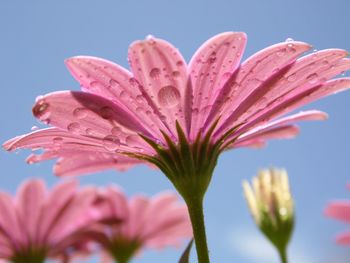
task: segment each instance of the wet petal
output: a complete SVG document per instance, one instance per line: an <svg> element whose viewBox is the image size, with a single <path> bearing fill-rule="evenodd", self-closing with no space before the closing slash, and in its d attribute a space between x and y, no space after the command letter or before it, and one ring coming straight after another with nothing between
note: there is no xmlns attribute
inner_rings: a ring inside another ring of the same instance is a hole
<svg viewBox="0 0 350 263"><path fill-rule="evenodd" d="M226 84L216 102L216 108L211 115L220 113L223 116L222 121L230 121L226 120L230 115L238 118L237 114L247 109L247 104L250 105L251 101L261 97L266 93L266 88L262 87L262 83L263 83L277 77L303 53L309 49L311 46L305 43L292 41L277 44L264 49L253 55L244 62L230 81Z"/></svg>
<svg viewBox="0 0 350 263"><path fill-rule="evenodd" d="M162 137L159 129L166 131L167 129L157 114L154 113L154 109L149 104L150 99L149 95L145 93L143 87L136 82L131 73L122 67L112 62L100 58L84 56L78 56L66 60L66 65L72 74L81 85L83 90L109 99L113 101L117 101L122 104L135 114L134 116L150 130L153 134L157 134L159 139Z"/></svg>
<svg viewBox="0 0 350 263"><path fill-rule="evenodd" d="M245 128L255 125L259 122L265 122L279 116L289 112L297 108L297 106L291 107L291 101L295 102L304 98L315 89L320 88L329 79L339 74L345 70L350 69L350 59L342 59L346 54L346 52L342 50L326 50L320 52L315 56L311 55L302 59L289 68L285 76L298 73L298 77L293 81L288 81L286 77L279 78L273 83L265 84L264 86L269 87L269 93L265 97L267 101L266 105L261 106L261 101L262 97L260 97L260 102L253 102L262 107L256 107L252 104L253 107L249 111L238 113L235 117L232 115L219 130L216 134L220 134L224 129L229 124L246 122ZM310 80L311 76L315 76L315 74L318 76ZM324 61L332 61L325 65Z"/></svg>
<svg viewBox="0 0 350 263"><path fill-rule="evenodd" d="M43 121L77 135L95 137L104 140L111 141L115 147L115 150L118 150L120 145L124 145L133 146L141 148L146 147L146 143L137 135L140 133L153 138L151 134L135 119L131 113L122 108L118 105L99 96L82 92L72 92L64 91L49 94L39 99L33 108L33 112L36 117Z"/></svg>
<svg viewBox="0 0 350 263"><path fill-rule="evenodd" d="M144 90L144 94L148 94L149 102L154 111L165 125L167 125L175 138L176 130L175 123L177 119L186 132L189 127L190 118L186 114L190 113L189 103L184 103L190 99L190 94L187 94L188 77L187 76L186 64L182 56L178 50L169 43L163 40L152 37L148 37L145 41L137 41L131 44L128 55L132 71L135 78L142 86Z"/></svg>
<svg viewBox="0 0 350 263"><path fill-rule="evenodd" d="M121 155L103 154L96 154L91 152L90 154L88 153L83 154L67 155L60 158L54 167L54 173L59 176L68 176L77 175L88 174L109 169L116 169L120 171L123 171L142 162L138 160L125 157Z"/></svg>
<svg viewBox="0 0 350 263"><path fill-rule="evenodd" d="M203 125L218 95L226 82L227 82L238 67L246 45L246 34L241 32L227 32L215 36L204 43L197 51L192 58L189 64L189 71L191 75L191 80L193 89L193 93L191 131L191 137L194 138L197 134L199 130Z"/></svg>

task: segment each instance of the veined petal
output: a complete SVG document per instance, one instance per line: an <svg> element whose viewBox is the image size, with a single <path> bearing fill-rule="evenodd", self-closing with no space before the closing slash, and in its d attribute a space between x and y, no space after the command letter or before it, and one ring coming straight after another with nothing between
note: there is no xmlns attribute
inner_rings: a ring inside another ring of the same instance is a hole
<svg viewBox="0 0 350 263"><path fill-rule="evenodd" d="M227 32L215 36L207 41L199 48L190 61L188 68L191 78L193 93L191 131L191 138L195 138L200 128L202 127L212 108L216 99L224 85L231 77L238 67L246 45L246 34L241 32Z"/></svg>
<svg viewBox="0 0 350 263"><path fill-rule="evenodd" d="M149 209L150 203L151 201L147 198L143 196L134 196L130 201L129 205L130 209L128 221L127 231L127 236L133 237L134 238L138 236L142 232L147 219L147 210Z"/></svg>
<svg viewBox="0 0 350 263"><path fill-rule="evenodd" d="M77 186L77 181L67 181L56 186L51 190L50 194L46 200L42 212L38 225L39 232L38 235L42 242L47 242L50 229L54 226L56 221L64 211L65 208L72 199L76 192Z"/></svg>
<svg viewBox="0 0 350 263"><path fill-rule="evenodd" d="M249 147L254 148L260 148L264 147L267 140L276 139L288 139L293 138L299 134L299 129L297 126L293 125L283 125L285 126L280 126L267 128L256 132L246 136L243 136L236 140L229 148Z"/></svg>
<svg viewBox="0 0 350 263"><path fill-rule="evenodd" d="M159 138L161 137L160 129L165 131L167 128L160 119L158 115L154 113L154 107L152 108L149 103L151 100L149 96L133 77L131 73L122 67L110 61L99 58L86 56L78 56L66 60L66 65L72 74L81 85L83 90L109 99L113 101L117 101L122 104L132 112L139 122L147 126L147 129Z"/></svg>
<svg viewBox="0 0 350 263"><path fill-rule="evenodd" d="M223 89L216 103L216 109L212 114L212 118L219 113L224 117L222 119L224 127L226 122L230 122L232 118L238 118L240 113L247 109L247 106L252 104L256 100L264 95L269 87L263 87L261 84L277 77L289 66L294 63L299 56L310 48L311 46L303 42L298 42L292 41L277 44L264 49L253 55L245 61L233 77L226 85Z"/></svg>
<svg viewBox="0 0 350 263"><path fill-rule="evenodd" d="M114 146L114 150L118 150L120 146L124 144L132 147L133 146L140 148L146 147L147 144L137 135L140 133L153 138L151 134L134 118L132 113L124 110L119 105L96 95L83 92L74 92L64 91L60 92L51 93L39 99L33 108L33 112L36 117L43 121L67 131L71 133L83 136L88 136L110 141Z"/></svg>
<svg viewBox="0 0 350 263"><path fill-rule="evenodd" d="M346 52L342 50L327 50L321 52L315 56L309 55L293 65L286 74L287 77L290 71L295 73L295 67L299 75L295 83L289 84L287 78L283 77L279 78L275 83L269 83L270 87L270 94L264 96L268 99L268 103L264 105L265 107L258 107L254 108L234 117L232 116L226 120L222 127L218 130L217 134L220 134L225 128L231 122L231 126L235 123L248 123L242 127L242 130L256 125L260 122L265 122L289 112L301 106L301 105L298 101L303 100L314 91L320 88L325 84L327 80L339 74L345 70L350 69L350 59L344 59Z"/></svg>
<svg viewBox="0 0 350 263"><path fill-rule="evenodd" d="M56 128L46 128L24 135L13 138L4 143L3 146L6 150L11 151L18 149L44 149L51 152L62 153L68 152L72 154L82 152L112 153L115 153L116 150L131 152L140 152L141 150L151 154L153 153L153 149L152 149L146 145L143 149L136 146L132 147L127 144L121 144L118 136L121 133L119 128L112 129L113 134L102 139L88 135L85 136L68 132L64 130ZM130 138L137 137L133 135L125 142L129 142ZM47 158L50 159L57 157Z"/></svg>
<svg viewBox="0 0 350 263"><path fill-rule="evenodd" d="M19 220L27 237L27 243L38 244L38 229L39 225L37 224L42 211L44 199L47 193L47 191L44 182L41 180L31 180L26 182L18 189L18 196L16 204L18 208Z"/></svg>
<svg viewBox="0 0 350 263"><path fill-rule="evenodd" d="M163 123L170 129L172 137L176 139L176 119L187 132L189 128L190 116L186 115L190 112L189 103L187 103L191 98L187 91L188 80L186 64L182 56L178 50L169 43L163 40L152 37L148 37L145 41L137 41L131 44L128 54L131 68L136 80L140 83L144 90L144 94L148 100L148 102Z"/></svg>
<svg viewBox="0 0 350 263"><path fill-rule="evenodd" d="M86 174L104 170L109 169L115 169L121 171L123 171L142 162L136 159L132 159L121 155L109 154L98 154L91 152L89 153L84 153L72 155L59 155L62 156L57 162L54 167L54 173L59 176L68 176Z"/></svg>

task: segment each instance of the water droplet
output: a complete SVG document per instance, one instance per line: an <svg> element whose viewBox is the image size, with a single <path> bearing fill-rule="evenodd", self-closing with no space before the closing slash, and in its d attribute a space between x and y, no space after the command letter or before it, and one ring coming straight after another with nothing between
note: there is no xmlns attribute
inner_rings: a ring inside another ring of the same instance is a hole
<svg viewBox="0 0 350 263"><path fill-rule="evenodd" d="M118 88L120 85L121 84L117 81L113 79L112 78L109 82L110 86L113 88Z"/></svg>
<svg viewBox="0 0 350 263"><path fill-rule="evenodd" d="M67 130L70 132L75 133L79 133L80 129L80 124L76 122L72 122L74 123L70 123L67 127Z"/></svg>
<svg viewBox="0 0 350 263"><path fill-rule="evenodd" d="M136 97L136 101L141 104L142 103L144 102L144 98L143 95L137 95Z"/></svg>
<svg viewBox="0 0 350 263"><path fill-rule="evenodd" d="M121 135L122 131L123 130L119 127L116 126L111 129L111 134L116 136Z"/></svg>
<svg viewBox="0 0 350 263"><path fill-rule="evenodd" d="M211 53L207 61L207 62L211 64L215 62L216 60L216 52L215 51Z"/></svg>
<svg viewBox="0 0 350 263"><path fill-rule="evenodd" d="M294 73L292 74L287 77L287 81L292 82L296 80L296 74Z"/></svg>
<svg viewBox="0 0 350 263"><path fill-rule="evenodd" d="M63 138L61 137L54 137L53 139L53 143L57 146L62 144L63 140Z"/></svg>
<svg viewBox="0 0 350 263"><path fill-rule="evenodd" d="M96 81L92 81L90 84L90 88L93 90L94 90L98 91L104 88L104 87L100 82Z"/></svg>
<svg viewBox="0 0 350 263"><path fill-rule="evenodd" d="M111 107L106 106L104 108L103 106L100 110L100 114L102 118L106 119L110 119L114 116L114 112L113 109L109 108Z"/></svg>
<svg viewBox="0 0 350 263"><path fill-rule="evenodd" d="M154 35L150 34L146 36L146 40L149 40L154 39Z"/></svg>
<svg viewBox="0 0 350 263"><path fill-rule="evenodd" d="M181 65L182 67L184 63L182 62L184 61L177 61L176 65L180 67Z"/></svg>
<svg viewBox="0 0 350 263"><path fill-rule="evenodd" d="M314 74L310 74L307 78L308 82L311 84L312 84L316 83L318 79L318 74L316 73L312 73Z"/></svg>
<svg viewBox="0 0 350 263"><path fill-rule="evenodd" d="M79 119L81 119L85 118L88 114L89 110L85 108L76 108L73 112L73 116Z"/></svg>
<svg viewBox="0 0 350 263"><path fill-rule="evenodd" d="M151 78L155 79L159 79L160 75L161 72L159 68L153 68L150 72L149 74Z"/></svg>
<svg viewBox="0 0 350 263"><path fill-rule="evenodd" d="M138 85L138 83L136 79L135 78L131 78L129 79L129 83L131 86L135 86L134 87Z"/></svg>
<svg viewBox="0 0 350 263"><path fill-rule="evenodd" d="M180 74L180 72L178 71L173 71L172 74L173 77L177 78Z"/></svg>
<svg viewBox="0 0 350 263"><path fill-rule="evenodd" d="M126 142L126 144L131 145L138 144L139 138L139 136L135 135L129 135L131 136L127 136L125 140Z"/></svg>
<svg viewBox="0 0 350 263"><path fill-rule="evenodd" d="M229 79L231 77L232 73L228 72L227 72L222 75L222 79L225 81Z"/></svg>
<svg viewBox="0 0 350 263"><path fill-rule="evenodd" d="M286 48L281 48L283 49L278 50L276 54L276 55L280 57L285 55L286 51Z"/></svg>
<svg viewBox="0 0 350 263"><path fill-rule="evenodd" d="M33 109L33 114L42 121L44 122L48 120L50 115L49 108L49 104L45 102L44 98L41 96L37 98L36 103L36 104Z"/></svg>
<svg viewBox="0 0 350 263"><path fill-rule="evenodd" d="M295 40L291 38L288 38L284 41L286 42L290 42Z"/></svg>
<svg viewBox="0 0 350 263"><path fill-rule="evenodd" d="M106 150L110 151L114 151L118 149L120 145L120 141L119 138L113 135L109 135L103 138L103 145Z"/></svg>
<svg viewBox="0 0 350 263"><path fill-rule="evenodd" d="M37 127L39 126L32 126L31 129L33 131L40 129Z"/></svg>
<svg viewBox="0 0 350 263"><path fill-rule="evenodd" d="M168 107L173 107L177 105L178 105L181 95L177 88L171 85L169 85L160 89L158 93L158 100L161 106Z"/></svg>

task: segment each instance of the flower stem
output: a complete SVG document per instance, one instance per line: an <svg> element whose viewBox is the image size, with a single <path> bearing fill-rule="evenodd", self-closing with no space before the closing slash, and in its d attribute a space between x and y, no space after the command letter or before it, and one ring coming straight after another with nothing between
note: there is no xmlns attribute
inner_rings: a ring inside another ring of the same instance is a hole
<svg viewBox="0 0 350 263"><path fill-rule="evenodd" d="M186 202L188 209L192 225L197 254L198 259L198 263L210 263L207 244L205 227L203 209L203 198L190 197L192 198L187 198Z"/></svg>
<svg viewBox="0 0 350 263"><path fill-rule="evenodd" d="M287 256L286 248L282 249L278 249L278 251L281 261L281 263L288 263Z"/></svg>

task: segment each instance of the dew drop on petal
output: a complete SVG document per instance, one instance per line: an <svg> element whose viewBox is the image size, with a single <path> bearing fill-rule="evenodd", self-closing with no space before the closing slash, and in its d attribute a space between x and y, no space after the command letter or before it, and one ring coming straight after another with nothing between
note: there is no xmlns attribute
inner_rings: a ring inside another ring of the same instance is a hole
<svg viewBox="0 0 350 263"><path fill-rule="evenodd" d="M177 77L181 74L180 73L179 71L173 71L172 74L172 76L176 78Z"/></svg>
<svg viewBox="0 0 350 263"><path fill-rule="evenodd" d="M120 85L121 84L117 81L113 79L112 79L109 81L110 87L114 88L118 88Z"/></svg>
<svg viewBox="0 0 350 263"><path fill-rule="evenodd" d="M41 121L45 122L49 119L50 115L49 108L49 104L45 102L44 98L42 96L37 98L36 104L33 109L33 113L35 117L39 118Z"/></svg>
<svg viewBox="0 0 350 263"><path fill-rule="evenodd" d="M132 86L137 86L138 83L136 79L134 78L130 78L129 80L129 84Z"/></svg>
<svg viewBox="0 0 350 263"><path fill-rule="evenodd" d="M103 145L105 149L109 151L113 151L117 150L120 145L120 141L119 138L113 135L109 135L103 138Z"/></svg>
<svg viewBox="0 0 350 263"><path fill-rule="evenodd" d="M286 42L290 42L295 40L292 38L288 38L284 41Z"/></svg>
<svg viewBox="0 0 350 263"><path fill-rule="evenodd" d="M40 129L37 127L39 126L32 126L31 129L33 131Z"/></svg>
<svg viewBox="0 0 350 263"><path fill-rule="evenodd" d="M138 144L139 138L139 136L135 135L130 135L126 137L125 141L127 145L131 145Z"/></svg>
<svg viewBox="0 0 350 263"><path fill-rule="evenodd" d="M123 130L119 127L116 126L111 129L111 134L116 136L121 135L122 131Z"/></svg>
<svg viewBox="0 0 350 263"><path fill-rule="evenodd" d="M85 108L76 108L73 112L73 116L79 119L81 119L85 118L88 114L89 110Z"/></svg>
<svg viewBox="0 0 350 263"><path fill-rule="evenodd" d="M159 68L153 68L150 72L149 74L151 78L155 79L159 79L161 72Z"/></svg>
<svg viewBox="0 0 350 263"><path fill-rule="evenodd" d="M177 67L183 66L183 62L181 61L177 61L176 65L179 66Z"/></svg>
<svg viewBox="0 0 350 263"><path fill-rule="evenodd" d="M67 130L70 132L74 133L78 133L80 130L80 124L76 122L72 122L74 123L70 123L67 127Z"/></svg>
<svg viewBox="0 0 350 263"><path fill-rule="evenodd" d="M318 79L318 74L316 73L312 73L314 74L310 74L307 78L308 82L311 84L312 84L316 83Z"/></svg>
<svg viewBox="0 0 350 263"><path fill-rule="evenodd" d="M276 54L278 54L276 55L280 57L285 55L286 51L286 50L287 49L283 48L279 50L278 50Z"/></svg>
<svg viewBox="0 0 350 263"><path fill-rule="evenodd" d="M171 85L167 85L169 86L162 87L158 92L158 100L161 106L168 107L173 107L177 105L178 105L181 95L177 88Z"/></svg>
<svg viewBox="0 0 350 263"><path fill-rule="evenodd" d="M61 137L54 137L53 139L53 143L56 145L61 145L63 141L63 138Z"/></svg>
<svg viewBox="0 0 350 263"><path fill-rule="evenodd" d="M287 81L292 82L296 80L296 74L294 73L292 74L287 77Z"/></svg>
<svg viewBox="0 0 350 263"><path fill-rule="evenodd" d="M105 119L109 119L113 117L114 113L113 109L109 108L111 107L106 106L104 107L103 107L100 109L100 113L101 117Z"/></svg>

